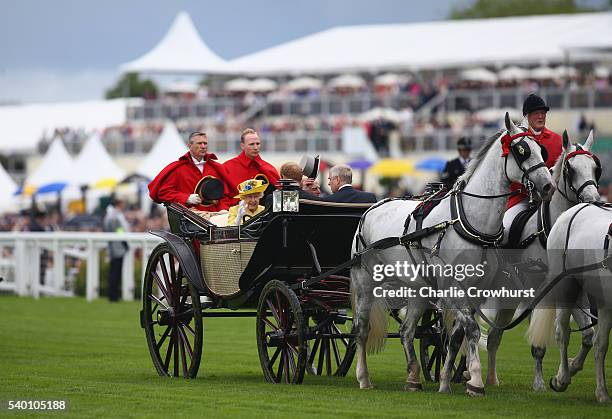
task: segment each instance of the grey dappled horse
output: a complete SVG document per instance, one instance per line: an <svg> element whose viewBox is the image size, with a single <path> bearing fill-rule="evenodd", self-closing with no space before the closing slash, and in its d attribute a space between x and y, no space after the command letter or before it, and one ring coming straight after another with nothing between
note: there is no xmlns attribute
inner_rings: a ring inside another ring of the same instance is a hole
<svg viewBox="0 0 612 419"><path fill-rule="evenodd" d="M498 134L490 138L479 151L455 186L455 193L449 193L425 219L422 226L424 228L451 221L451 200L456 209L458 200L463 204L463 218L460 223L455 220L452 228L447 228L439 249L474 250L481 249L481 245L467 241L454 229L469 225L472 232L481 237L494 238L489 241L495 245L500 236L503 215L511 182L523 182L527 176L544 200L550 200L555 188L550 174L543 162L539 145L520 130L506 114L505 121L508 135ZM351 268L351 283L354 305L354 328L357 346L357 366L356 373L360 388L372 388L366 361L366 343L368 351L381 349L386 333L386 318L385 301L373 297L373 290L376 285L372 277L373 267L377 264L394 264L398 261L410 261L407 250L400 245L380 251L373 252L363 256L360 262ZM404 233L404 222L420 201L396 200L384 203L367 212L362 220L362 229L355 234L352 251L387 237L400 236ZM448 298L443 301L456 317L451 334L456 336L464 333L467 343L467 393L471 395L484 395L478 347L480 332L474 317L474 312L463 299ZM400 327L401 340L407 359L407 371L406 390L416 390L420 388L420 367L416 357L413 342L417 324L428 306L428 299L415 297L405 301L406 315ZM460 346L451 344L440 378L439 392L450 392L449 379L453 363ZM441 237L437 234L421 239L422 246L430 250ZM416 289L426 285L426 280L420 277L407 285ZM414 231L415 225L411 223L408 233Z"/></svg>
<svg viewBox="0 0 612 419"><path fill-rule="evenodd" d="M541 218L547 217L552 227L562 213L580 202L598 201L600 197L596 186L597 180L597 165L593 158L586 154L576 154L578 150L590 150L594 141L593 132L591 130L583 146L571 144L566 132L563 133L563 151L553 168L553 179L557 189L548 206L548 214L542 214ZM487 385L499 385L496 364L496 356L503 334L503 328L490 328L486 341L488 358ZM546 260L546 249L537 237L526 247L511 255L517 260L524 261L529 259L536 260ZM533 385L534 390L539 391L545 390L542 372L542 362L546 349L545 342L538 342L538 346L532 346L532 354L535 360L535 375ZM593 328L587 327L582 333L582 343L581 350L572 363L572 375L581 369L587 354L592 345ZM535 237L533 233L546 234L545 229L538 225L538 216L537 212L531 215L523 230L520 241ZM491 310L490 318L494 318L497 325L505 325L511 321L515 313L514 309L505 308L498 311ZM572 314L581 328L589 325L591 321L583 311L576 309ZM544 282L547 273L538 274L539 282Z"/></svg>

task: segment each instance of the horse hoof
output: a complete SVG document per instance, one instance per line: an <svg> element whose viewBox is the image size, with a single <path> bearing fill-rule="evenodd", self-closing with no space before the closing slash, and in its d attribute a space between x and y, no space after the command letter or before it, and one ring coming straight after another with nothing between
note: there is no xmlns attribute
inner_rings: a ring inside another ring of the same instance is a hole
<svg viewBox="0 0 612 419"><path fill-rule="evenodd" d="M607 392L608 391L601 391L603 392L596 391L596 398L599 403L610 403L612 400Z"/></svg>
<svg viewBox="0 0 612 419"><path fill-rule="evenodd" d="M423 388L421 383L415 382L406 382L405 387L404 385L404 390L407 391L413 392L422 390Z"/></svg>
<svg viewBox="0 0 612 419"><path fill-rule="evenodd" d="M370 383L371 384L363 385L360 384L360 389L363 390L369 390L374 389L374 385L373 385Z"/></svg>
<svg viewBox="0 0 612 419"><path fill-rule="evenodd" d="M496 378L494 379L487 379L486 385L496 386L500 386L500 383L498 379Z"/></svg>
<svg viewBox="0 0 612 419"><path fill-rule="evenodd" d="M534 383L532 387L534 391L539 392L544 392L547 390L543 381L539 381Z"/></svg>
<svg viewBox="0 0 612 419"><path fill-rule="evenodd" d="M472 386L471 384L467 383L466 384L466 394L472 397L481 397L485 395L485 391L484 387L480 387Z"/></svg>
<svg viewBox="0 0 612 419"><path fill-rule="evenodd" d="M549 386L553 391L558 392L564 392L567 388L569 386L558 386L557 383L556 377L551 377L549 381Z"/></svg>

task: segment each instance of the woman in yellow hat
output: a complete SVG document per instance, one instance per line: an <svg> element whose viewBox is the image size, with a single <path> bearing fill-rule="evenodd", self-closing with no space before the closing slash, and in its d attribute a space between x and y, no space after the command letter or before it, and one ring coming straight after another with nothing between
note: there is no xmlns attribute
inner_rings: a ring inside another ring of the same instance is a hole
<svg viewBox="0 0 612 419"><path fill-rule="evenodd" d="M250 218L255 216L265 210L265 206L259 205L259 200L262 198L267 186L262 180L256 179L250 179L243 182L238 185L238 195L234 197L240 199L240 202L236 205L229 208L228 225L240 225Z"/></svg>

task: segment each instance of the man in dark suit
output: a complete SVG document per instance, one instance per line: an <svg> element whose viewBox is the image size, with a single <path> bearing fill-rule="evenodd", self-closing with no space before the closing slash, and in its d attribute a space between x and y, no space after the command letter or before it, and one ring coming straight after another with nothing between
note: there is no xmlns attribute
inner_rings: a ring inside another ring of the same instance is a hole
<svg viewBox="0 0 612 419"><path fill-rule="evenodd" d="M460 156L447 162L441 174L441 180L444 184L446 189L452 189L459 176L463 174L467 165L471 159L470 155L472 147L470 138L462 137L457 141L457 150Z"/></svg>
<svg viewBox="0 0 612 419"><path fill-rule="evenodd" d="M355 203L373 203L377 202L376 196L374 194L357 190L352 187L352 169L347 165L340 164L332 167L329 172L329 184L332 194L320 200L330 202Z"/></svg>

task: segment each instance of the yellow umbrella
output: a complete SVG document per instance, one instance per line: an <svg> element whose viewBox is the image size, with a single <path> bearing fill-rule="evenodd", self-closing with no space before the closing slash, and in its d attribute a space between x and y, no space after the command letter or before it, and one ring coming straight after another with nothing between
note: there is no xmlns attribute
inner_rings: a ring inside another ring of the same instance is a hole
<svg viewBox="0 0 612 419"><path fill-rule="evenodd" d="M368 172L374 174L384 177L395 178L407 175L413 175L415 172L414 164L409 160L387 158L379 161L369 168Z"/></svg>
<svg viewBox="0 0 612 419"><path fill-rule="evenodd" d="M93 184L94 189L109 189L115 187L118 183L116 179L112 178L102 178Z"/></svg>

